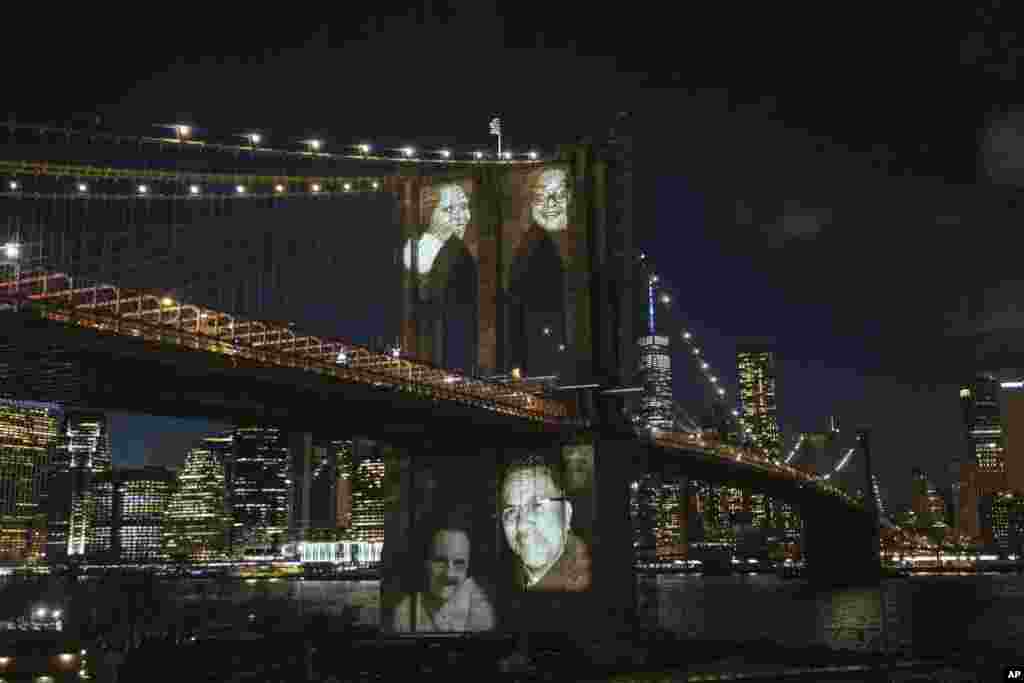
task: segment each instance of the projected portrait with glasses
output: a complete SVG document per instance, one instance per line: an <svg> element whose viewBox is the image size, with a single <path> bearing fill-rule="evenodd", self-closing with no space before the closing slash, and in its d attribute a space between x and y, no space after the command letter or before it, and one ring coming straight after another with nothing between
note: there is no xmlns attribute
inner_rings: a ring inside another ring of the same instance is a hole
<svg viewBox="0 0 1024 683"><path fill-rule="evenodd" d="M516 584L527 591L552 591L571 592L587 590L590 586L591 573L589 549L584 541L572 531L573 504L568 497L560 468L537 457L529 457L508 467L501 487L500 518L506 540L515 558L514 576Z"/></svg>

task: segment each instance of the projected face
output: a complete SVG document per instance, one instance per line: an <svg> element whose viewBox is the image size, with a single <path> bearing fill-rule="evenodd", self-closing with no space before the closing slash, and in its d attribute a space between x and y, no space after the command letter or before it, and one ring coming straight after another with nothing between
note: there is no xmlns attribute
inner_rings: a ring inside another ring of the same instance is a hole
<svg viewBox="0 0 1024 683"><path fill-rule="evenodd" d="M434 208L431 218L429 231L443 242L453 235L463 238L467 226L471 217L468 198L463 188L455 184L447 184L438 188L439 204Z"/></svg>
<svg viewBox="0 0 1024 683"><path fill-rule="evenodd" d="M584 490L590 487L594 464L594 458L593 447L588 445L566 446L563 455L563 461L565 466L566 484L570 491Z"/></svg>
<svg viewBox="0 0 1024 683"><path fill-rule="evenodd" d="M561 231L567 228L567 212L569 199L568 178L565 169L547 169L541 173L534 187L534 194L532 202L532 216L534 221L544 229L550 231Z"/></svg>
<svg viewBox="0 0 1024 683"><path fill-rule="evenodd" d="M437 602L446 603L451 599L459 588L467 580L470 552L470 541L465 532L457 530L440 530L435 535L426 559L425 564L428 580L428 592Z"/></svg>
<svg viewBox="0 0 1024 683"><path fill-rule="evenodd" d="M572 512L572 506L555 483L548 469L542 466L513 470L506 479L502 493L502 522L507 542L534 580L539 579L561 556L567 542Z"/></svg>

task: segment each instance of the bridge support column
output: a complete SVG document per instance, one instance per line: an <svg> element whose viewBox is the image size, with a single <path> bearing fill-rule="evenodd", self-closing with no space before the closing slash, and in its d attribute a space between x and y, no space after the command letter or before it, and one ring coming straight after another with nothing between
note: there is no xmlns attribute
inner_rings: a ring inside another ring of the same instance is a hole
<svg viewBox="0 0 1024 683"><path fill-rule="evenodd" d="M864 585L877 584L882 576L878 556L878 540L873 532L870 515L856 511L835 509L831 506L824 505L801 509L804 525L802 541L802 551L806 565L805 575L809 582L821 585Z"/></svg>

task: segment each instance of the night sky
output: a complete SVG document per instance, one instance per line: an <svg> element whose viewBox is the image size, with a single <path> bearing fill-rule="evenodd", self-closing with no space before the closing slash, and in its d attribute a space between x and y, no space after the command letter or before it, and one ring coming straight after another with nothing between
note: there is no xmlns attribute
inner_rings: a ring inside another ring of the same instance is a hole
<svg viewBox="0 0 1024 683"><path fill-rule="evenodd" d="M910 468L922 465L942 485L948 461L962 448L949 328L968 310L1004 313L1000 326L1016 327L1019 283L1006 281L1019 259L1015 235L993 227L989 212L1024 176L1024 138L1014 84L1023 51L1008 10L929 6L927 14L869 3L784 10L772 3L762 16L733 6L717 17L708 9L670 17L599 9L597 4L574 16L526 4L433 2L393 15L367 16L349 5L323 26L304 8L277 8L219 19L175 8L132 25L85 8L61 14L67 36L47 34L46 43L11 51L27 59L5 73L4 100L21 121L61 121L74 113L102 112L113 127L183 120L216 131L264 130L272 141L316 134L340 145L389 137L420 145L490 146L486 122L500 114L509 148L552 145L602 131L619 111L631 112L636 132L636 216L643 245L677 293L676 310L663 324L692 330L715 369L735 391L734 344L748 336L775 338L779 362L779 406L784 433L824 429L827 415L840 414L844 425L873 424L879 473L892 503L908 503ZM189 441L212 427L204 422L115 416L115 463L179 462ZM688 357L676 354L676 394L686 405L699 406L705 397ZM352 337L365 338L376 330L352 330Z"/></svg>

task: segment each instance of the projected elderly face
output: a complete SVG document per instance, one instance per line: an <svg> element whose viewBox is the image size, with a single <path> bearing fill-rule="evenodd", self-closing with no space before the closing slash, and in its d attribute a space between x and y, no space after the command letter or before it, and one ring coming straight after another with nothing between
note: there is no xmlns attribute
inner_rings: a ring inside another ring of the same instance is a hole
<svg viewBox="0 0 1024 683"><path fill-rule="evenodd" d="M468 197L463 188L455 184L446 184L438 188L439 202L431 214L430 232L443 241L452 235L456 235L461 239L464 235L471 216Z"/></svg>
<svg viewBox="0 0 1024 683"><path fill-rule="evenodd" d="M541 173L534 187L534 194L532 204L532 215L535 222L547 231L558 231L565 230L567 226L567 212L569 199L568 178L565 169L547 169Z"/></svg>
<svg viewBox="0 0 1024 683"><path fill-rule="evenodd" d="M572 513L572 506L555 483L548 469L542 466L513 470L506 479L502 491L502 522L508 544L527 570L536 575L544 572L559 559L567 542Z"/></svg>
<svg viewBox="0 0 1024 683"><path fill-rule="evenodd" d="M451 599L458 587L467 579L470 555L470 542L466 533L459 530L448 530L442 529L435 534L426 559L425 564L428 580L428 593L438 601L444 603Z"/></svg>

